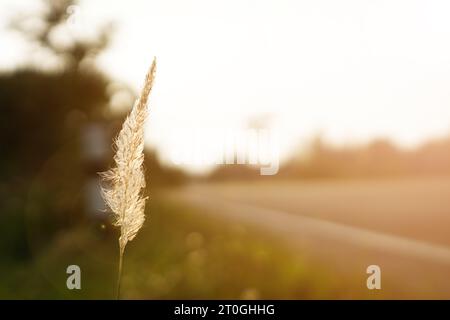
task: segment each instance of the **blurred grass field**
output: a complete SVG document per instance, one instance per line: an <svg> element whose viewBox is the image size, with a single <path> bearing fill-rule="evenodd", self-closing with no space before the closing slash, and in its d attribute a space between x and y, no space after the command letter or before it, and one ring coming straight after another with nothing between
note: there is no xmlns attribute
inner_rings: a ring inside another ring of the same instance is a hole
<svg viewBox="0 0 450 320"><path fill-rule="evenodd" d="M195 209L161 200L156 196L150 202L147 212L148 219L141 233L130 245L126 254L122 287L122 299L286 299L345 298L345 293L339 279L311 264L297 253L289 250L282 244L257 230L207 215L208 219ZM58 299L114 299L118 256L116 231L102 224L92 224L87 227L81 227L62 234L29 263L3 265L3 275L0 298L17 299L21 298ZM70 291L66 287L66 267L73 264L79 265L82 273L81 290Z"/></svg>

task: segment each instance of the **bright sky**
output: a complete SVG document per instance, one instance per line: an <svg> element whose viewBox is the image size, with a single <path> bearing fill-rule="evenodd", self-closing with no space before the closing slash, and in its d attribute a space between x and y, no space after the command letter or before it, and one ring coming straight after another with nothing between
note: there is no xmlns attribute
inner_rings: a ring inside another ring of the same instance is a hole
<svg viewBox="0 0 450 320"><path fill-rule="evenodd" d="M245 125L249 119L259 114L272 115L271 126L282 134L284 152L301 139L309 138L319 131L333 143L362 142L377 136L387 136L405 146L416 145L427 138L450 134L450 1L442 0L377 0L309 0L225 0L175 0L155 1L143 0L121 1L91 0L81 2L80 20L89 30L93 24L111 20L118 24L113 46L100 58L100 65L116 77L138 88L154 55L158 58L157 80L152 99L152 111L148 134L149 142L163 150L166 143L163 132L171 128L193 127L198 128L215 126L228 128ZM9 67L19 58L23 45L18 41L0 34L0 66ZM1 0L0 21L4 23L6 15L32 1Z"/></svg>

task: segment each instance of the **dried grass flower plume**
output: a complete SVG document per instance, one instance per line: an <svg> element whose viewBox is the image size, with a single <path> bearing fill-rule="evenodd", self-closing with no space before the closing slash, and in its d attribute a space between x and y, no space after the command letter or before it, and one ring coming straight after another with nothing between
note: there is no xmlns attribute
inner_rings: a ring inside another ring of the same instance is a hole
<svg viewBox="0 0 450 320"><path fill-rule="evenodd" d="M114 157L115 167L107 171L100 174L107 186L102 187L102 195L107 205L114 214L114 225L120 228L119 249L120 247L119 268L117 296L119 299L123 256L126 246L129 241L133 240L143 224L145 219L144 211L147 198L143 194L143 190L146 185L143 166L144 156L143 152L144 148L144 125L148 111L147 106L148 99L153 85L156 66L156 59L154 59L146 77L144 85L139 98L136 101L130 113L124 122L120 131L114 142L116 152Z"/></svg>

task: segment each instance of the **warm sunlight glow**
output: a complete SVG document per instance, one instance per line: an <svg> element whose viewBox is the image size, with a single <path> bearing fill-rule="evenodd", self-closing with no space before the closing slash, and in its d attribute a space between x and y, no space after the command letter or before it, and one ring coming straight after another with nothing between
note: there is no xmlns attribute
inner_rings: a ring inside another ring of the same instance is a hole
<svg viewBox="0 0 450 320"><path fill-rule="evenodd" d="M330 0L312 1L227 1L218 6L205 0L133 1L131 5L103 0L80 2L82 24L97 25L109 20L115 21L117 32L110 49L100 57L100 65L119 79L129 82L137 89L152 56L157 56L159 63L151 113L152 121L147 134L148 142L164 150L172 128L189 127L246 127L253 117L262 114L270 115L269 127L281 129L285 147L284 154L298 141L306 141L319 132L332 143L359 143L378 136L386 136L402 146L413 146L428 138L448 134L450 125L450 44L447 40L450 34L450 21L445 13L450 9L448 1L334 1ZM8 53L3 49L1 62L4 66L10 64ZM3 0L11 8L20 8L20 4Z"/></svg>

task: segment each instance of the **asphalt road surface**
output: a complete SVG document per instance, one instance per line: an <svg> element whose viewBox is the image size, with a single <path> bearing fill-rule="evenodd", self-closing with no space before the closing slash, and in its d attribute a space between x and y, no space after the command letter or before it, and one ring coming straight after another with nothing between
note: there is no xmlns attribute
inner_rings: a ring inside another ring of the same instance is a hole
<svg viewBox="0 0 450 320"><path fill-rule="evenodd" d="M420 299L439 298L450 299L450 180L434 179L415 179L409 180L360 181L245 183L201 184L188 186L168 195L175 201L183 201L199 208L202 214L216 215L243 224L254 226L283 241L294 250L322 268L326 268L340 279L343 298L389 298L400 299L407 298ZM382 273L382 290L368 290L366 284L367 275L366 268L370 265L380 265ZM348 287L342 279L348 279Z"/></svg>

